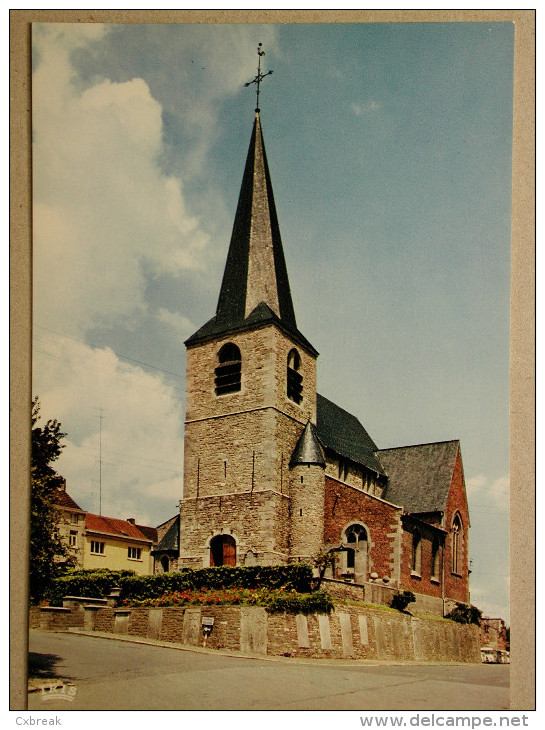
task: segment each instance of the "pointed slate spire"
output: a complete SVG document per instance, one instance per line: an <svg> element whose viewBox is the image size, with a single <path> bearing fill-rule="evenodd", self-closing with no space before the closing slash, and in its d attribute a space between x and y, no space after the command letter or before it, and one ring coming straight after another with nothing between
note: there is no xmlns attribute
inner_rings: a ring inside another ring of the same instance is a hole
<svg viewBox="0 0 545 730"><path fill-rule="evenodd" d="M275 322L292 334L302 344L316 354L315 350L297 329L286 266L263 138L259 112L257 108L236 212L228 254L215 316L186 341L187 345L212 337L246 327Z"/></svg>
<svg viewBox="0 0 545 730"><path fill-rule="evenodd" d="M308 421L300 436L293 453L290 462L290 469L296 465L309 464L313 464L325 467L326 465L324 457L317 435L315 426L309 421Z"/></svg>
<svg viewBox="0 0 545 730"><path fill-rule="evenodd" d="M259 112L256 113L224 275L217 307L217 320L229 322L246 319L259 304L264 303L290 328L295 328L296 324L291 295L262 133Z"/></svg>

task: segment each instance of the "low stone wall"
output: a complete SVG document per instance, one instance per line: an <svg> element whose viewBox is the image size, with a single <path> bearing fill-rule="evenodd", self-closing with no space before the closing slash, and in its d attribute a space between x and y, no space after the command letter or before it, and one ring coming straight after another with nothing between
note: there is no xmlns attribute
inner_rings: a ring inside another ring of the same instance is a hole
<svg viewBox="0 0 545 730"><path fill-rule="evenodd" d="M369 603L390 606L394 595L399 592L397 588L378 582L370 582L356 583L334 579L323 578L321 587L334 598L354 600ZM428 614L441 617L448 612L443 606L443 599L418 593L414 593L416 601L410 605L408 609L417 613Z"/></svg>
<svg viewBox="0 0 545 730"><path fill-rule="evenodd" d="M84 623L85 629L175 642L190 646L203 646L202 618L214 618L214 623L206 647L256 655L370 659L396 661L481 662L478 627L440 619L419 619L406 614L385 609L360 606L340 607L330 615L317 615L267 614L264 608L249 606L173 607L99 608L95 606L85 610ZM52 630L63 630L61 624L64 619L65 629L72 625L69 613L55 614L51 612L45 614Z"/></svg>

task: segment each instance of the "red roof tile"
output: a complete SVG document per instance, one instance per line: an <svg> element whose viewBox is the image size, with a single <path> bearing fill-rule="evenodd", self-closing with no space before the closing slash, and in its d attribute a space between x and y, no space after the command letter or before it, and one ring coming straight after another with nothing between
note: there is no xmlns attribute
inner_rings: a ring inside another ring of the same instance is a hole
<svg viewBox="0 0 545 730"><path fill-rule="evenodd" d="M119 537L140 540L150 541L153 539L142 532L139 527L125 520L117 519L89 513L87 513L85 525L87 531L107 534Z"/></svg>
<svg viewBox="0 0 545 730"><path fill-rule="evenodd" d="M56 489L53 495L53 503L58 506L74 510L84 511L77 504L69 495L65 490L61 489Z"/></svg>

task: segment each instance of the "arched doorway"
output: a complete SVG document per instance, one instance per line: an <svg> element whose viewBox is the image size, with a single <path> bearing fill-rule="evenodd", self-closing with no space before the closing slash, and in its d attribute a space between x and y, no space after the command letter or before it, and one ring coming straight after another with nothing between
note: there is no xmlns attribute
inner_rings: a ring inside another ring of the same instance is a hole
<svg viewBox="0 0 545 730"><path fill-rule="evenodd" d="M210 540L210 566L236 566L236 541L231 535L223 534L221 535L217 535Z"/></svg>
<svg viewBox="0 0 545 730"><path fill-rule="evenodd" d="M160 562L162 569L163 572L168 572L169 570L169 557L165 555L161 558Z"/></svg>

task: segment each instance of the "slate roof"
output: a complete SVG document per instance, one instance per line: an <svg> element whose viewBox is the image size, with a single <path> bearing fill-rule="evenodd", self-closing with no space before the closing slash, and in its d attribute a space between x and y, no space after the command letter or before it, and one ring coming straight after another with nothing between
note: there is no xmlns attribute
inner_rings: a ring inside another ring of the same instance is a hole
<svg viewBox="0 0 545 730"><path fill-rule="evenodd" d="M179 543L180 525L179 516L176 517L178 518L174 520L160 542L154 547L153 552L154 553L161 551L173 551L178 553L179 549Z"/></svg>
<svg viewBox="0 0 545 730"><path fill-rule="evenodd" d="M351 460L367 467L376 473L384 475L385 471L382 464L376 456L377 446L356 417L319 394L317 394L317 435L322 445Z"/></svg>
<svg viewBox="0 0 545 730"><path fill-rule="evenodd" d="M87 531L129 539L150 542L151 538L144 534L139 527L125 520L107 517L86 512L85 525Z"/></svg>
<svg viewBox="0 0 545 730"><path fill-rule="evenodd" d="M388 474L388 482L382 498L393 503L403 505L405 513L419 513L442 512L446 510L448 496L459 447L459 440L448 441L378 450L376 454Z"/></svg>
<svg viewBox="0 0 545 730"><path fill-rule="evenodd" d="M302 344L316 354L315 350L297 328L268 165L262 133L259 113L256 112L232 233L228 254L215 316L189 338L185 344L189 346L206 339L233 332L249 326L273 322L282 326Z"/></svg>
<svg viewBox="0 0 545 730"><path fill-rule="evenodd" d="M300 464L316 464L325 467L325 459L316 434L316 427L308 421L300 436L293 453L290 462L290 467Z"/></svg>
<svg viewBox="0 0 545 730"><path fill-rule="evenodd" d="M53 494L53 502L56 506L73 510L76 510L80 512L84 512L74 500L70 496L64 489L57 488Z"/></svg>

